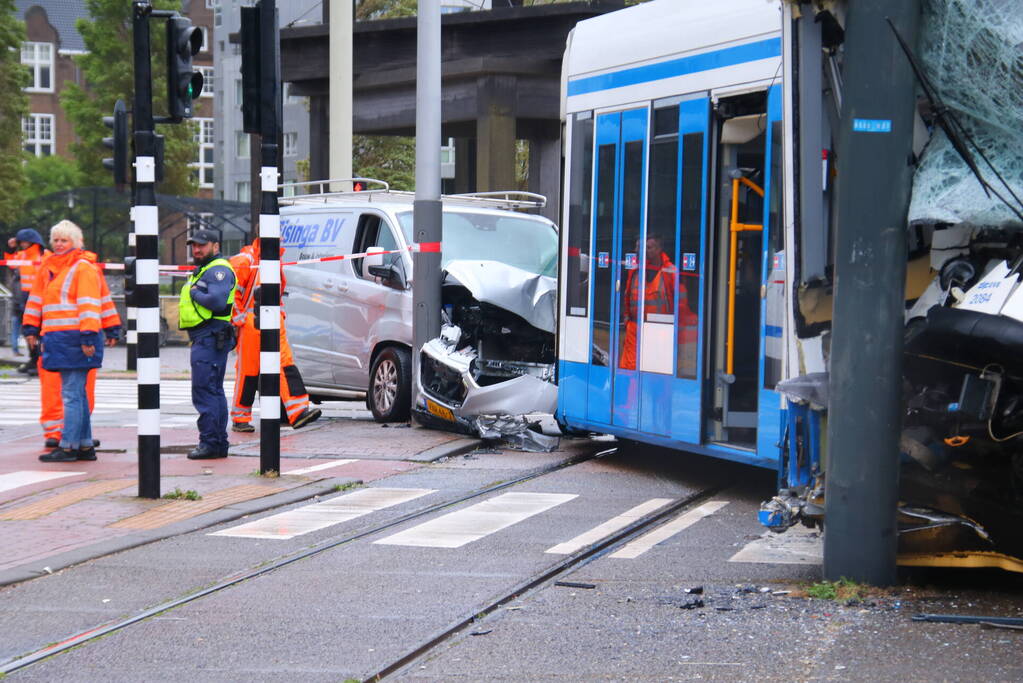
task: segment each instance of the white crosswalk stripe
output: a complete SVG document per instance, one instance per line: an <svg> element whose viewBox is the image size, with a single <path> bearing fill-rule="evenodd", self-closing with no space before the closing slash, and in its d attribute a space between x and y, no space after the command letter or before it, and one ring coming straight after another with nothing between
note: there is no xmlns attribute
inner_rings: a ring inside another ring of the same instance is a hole
<svg viewBox="0 0 1023 683"><path fill-rule="evenodd" d="M728 501L710 501L698 507L682 514L670 522L647 533L627 544L621 549L610 555L611 558L626 559L635 559L650 549L727 505Z"/></svg>
<svg viewBox="0 0 1023 683"><path fill-rule="evenodd" d="M469 507L442 516L375 542L376 544L447 548L456 548L508 527L577 497L577 494L557 494L513 492L503 494Z"/></svg>
<svg viewBox="0 0 1023 683"><path fill-rule="evenodd" d="M625 527L637 520L672 502L671 499L655 498L638 505L623 513L566 542L554 546L545 552L551 554L570 554L586 546L596 542Z"/></svg>
<svg viewBox="0 0 1023 683"><path fill-rule="evenodd" d="M96 382L95 405L92 413L94 426L136 426L137 385L134 379L99 378ZM0 426L18 426L38 423L40 407L39 380L22 381L0 383L0 399L4 408L0 415ZM195 423L196 416L191 400L191 385L189 380L162 380L160 387L161 425L170 427ZM233 393L234 382L228 379L225 383L225 393L229 401ZM253 411L258 414L258 407Z"/></svg>
<svg viewBox="0 0 1023 683"><path fill-rule="evenodd" d="M23 470L2 474L0 474L0 492L14 489L56 479L86 474L83 472L47 471Z"/></svg>
<svg viewBox="0 0 1023 683"><path fill-rule="evenodd" d="M430 489L381 488L360 489L322 502L304 506L230 528L214 532L207 535L266 539L288 539L360 517L375 511L404 503L434 492Z"/></svg>

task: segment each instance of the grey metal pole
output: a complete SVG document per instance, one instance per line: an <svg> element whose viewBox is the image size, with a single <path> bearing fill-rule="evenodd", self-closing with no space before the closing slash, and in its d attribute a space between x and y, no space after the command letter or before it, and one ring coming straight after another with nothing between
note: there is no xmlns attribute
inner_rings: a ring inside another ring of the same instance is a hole
<svg viewBox="0 0 1023 683"><path fill-rule="evenodd" d="M149 2L135 1L133 7L134 95L136 204L132 209L136 252L136 286L133 299L137 315L138 481L138 496L145 498L160 498L160 440L159 282L158 259L159 222L155 193L155 139L152 107L149 18L153 8Z"/></svg>
<svg viewBox="0 0 1023 683"><path fill-rule="evenodd" d="M891 585L896 579L898 475L906 257L906 222L912 171L910 164L915 100L913 74L886 21L888 16L911 44L915 42L920 0L857 0L849 5L846 26L843 105L838 141L838 227L835 254L835 301L830 376L824 576L828 579L846 578L875 585Z"/></svg>
<svg viewBox="0 0 1023 683"><path fill-rule="evenodd" d="M419 376L419 354L423 345L440 334L441 283L440 277L442 226L442 206L440 198L441 94L441 28L439 0L418 0L417 49L416 171L416 190L414 204L414 240L417 246L413 256L413 370L415 378Z"/></svg>

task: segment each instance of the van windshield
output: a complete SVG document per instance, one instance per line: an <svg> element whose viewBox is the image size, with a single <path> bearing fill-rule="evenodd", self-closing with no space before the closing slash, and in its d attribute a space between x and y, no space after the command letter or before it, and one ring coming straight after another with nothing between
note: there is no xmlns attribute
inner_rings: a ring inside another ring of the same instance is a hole
<svg viewBox="0 0 1023 683"><path fill-rule="evenodd" d="M558 241L556 232L547 224L536 220L510 215L479 214L466 212L443 212L442 269L449 261L464 259L479 260L483 259L498 261L537 274L556 278ZM413 243L413 212L401 212L398 216L403 232L408 243Z"/></svg>

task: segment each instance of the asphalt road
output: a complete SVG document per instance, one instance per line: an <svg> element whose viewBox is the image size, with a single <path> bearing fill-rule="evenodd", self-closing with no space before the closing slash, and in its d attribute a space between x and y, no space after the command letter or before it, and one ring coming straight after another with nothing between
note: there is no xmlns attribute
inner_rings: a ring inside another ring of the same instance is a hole
<svg viewBox="0 0 1023 683"><path fill-rule="evenodd" d="M484 452L461 456L374 482L371 488L425 491L419 497L292 538L209 535L257 520L249 519L160 541L0 591L0 662L107 622L120 620L258 566L328 542L349 541L153 617L9 675L12 681L63 680L335 681L368 678L466 618L481 617L390 675L393 680L872 680L1018 680L1023 678L1020 632L911 621L915 612L952 612L1023 616L1023 581L1006 574L920 572L907 577L911 584L896 591L873 591L858 604L803 597L820 572L815 564L731 561L762 536L754 511L775 483L767 472L695 458L678 459L655 449L641 448L574 465L358 538L385 523L577 455L606 448L608 442L569 442L567 451L556 454ZM686 512L713 510L634 556L617 556L619 545L528 591L485 616L486 607L565 558L548 551L651 499L677 500L700 494ZM549 506L524 518L526 503L459 522L449 516L512 494L529 494ZM503 513L518 520L456 547L442 547L455 536L487 526ZM338 492L338 501L358 490Z"/></svg>

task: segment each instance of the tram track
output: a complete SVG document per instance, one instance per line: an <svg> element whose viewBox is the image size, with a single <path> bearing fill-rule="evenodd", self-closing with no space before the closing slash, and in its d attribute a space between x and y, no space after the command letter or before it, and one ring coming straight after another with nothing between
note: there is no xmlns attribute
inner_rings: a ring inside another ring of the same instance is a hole
<svg viewBox="0 0 1023 683"><path fill-rule="evenodd" d="M723 489L723 484L709 487L678 500L633 522L620 530L580 550L522 582L485 605L473 609L471 615L457 621L363 680L363 683L376 683L413 665L437 647L451 640L468 627L476 624L512 601L524 597L532 592L609 553L681 512L715 495Z"/></svg>
<svg viewBox="0 0 1023 683"><path fill-rule="evenodd" d="M0 677L145 621L153 617L220 592L297 562L349 544L411 521L432 515L449 508L579 464L617 453L617 447L601 451L580 455L552 465L532 470L519 476L466 493L450 499L421 508L357 532L339 535L307 548L270 560L175 599L166 601L129 617L90 628L34 651L0 662Z"/></svg>

